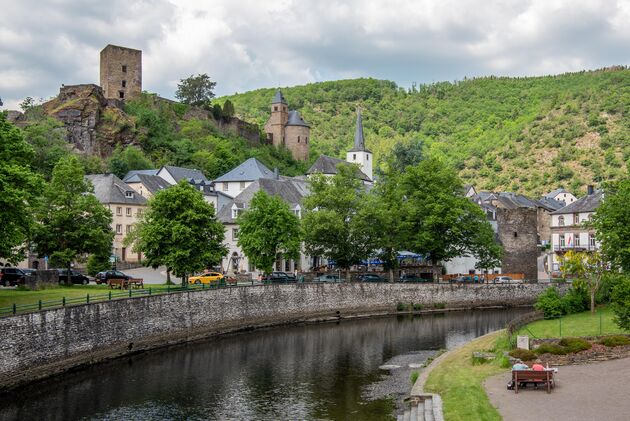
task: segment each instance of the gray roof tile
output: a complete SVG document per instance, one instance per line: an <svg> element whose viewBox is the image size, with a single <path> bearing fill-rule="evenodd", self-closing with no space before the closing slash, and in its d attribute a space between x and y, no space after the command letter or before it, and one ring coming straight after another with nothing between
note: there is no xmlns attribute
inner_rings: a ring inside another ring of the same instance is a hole
<svg viewBox="0 0 630 421"><path fill-rule="evenodd" d="M337 166L340 164L349 164L348 162L341 159L336 158L325 155L320 155L318 158L307 172L309 175L318 173L325 174L337 174ZM359 169L359 177L363 180L367 181L371 181L369 177L364 173Z"/></svg>
<svg viewBox="0 0 630 421"><path fill-rule="evenodd" d="M362 118L360 110L358 110L357 113L356 125L354 139L354 143L353 148L348 152L370 152L365 146L365 141L363 131Z"/></svg>
<svg viewBox="0 0 630 421"><path fill-rule="evenodd" d="M287 102L283 96L279 88L276 92L272 101L272 104L280 103L285 104L287 104Z"/></svg>
<svg viewBox="0 0 630 421"><path fill-rule="evenodd" d="M301 117L298 111L293 110L289 112L288 116L288 120L286 124L286 126L299 126L310 127L308 123Z"/></svg>
<svg viewBox="0 0 630 421"><path fill-rule="evenodd" d="M600 190L596 190L593 194L585 196L568 205L557 210L551 213L556 215L559 214L567 214L585 212L594 212L598 208L601 203L603 196L603 192Z"/></svg>
<svg viewBox="0 0 630 421"><path fill-rule="evenodd" d="M156 175L160 171L157 169L148 169L146 170L132 170L127 173L124 177L123 180L124 182L128 182L136 176L141 174L148 175ZM135 180L138 181L137 177Z"/></svg>
<svg viewBox="0 0 630 421"><path fill-rule="evenodd" d="M227 173L214 180L216 182L243 181L253 181L262 178L271 178L274 176L273 171L270 170L263 164L255 158L250 158Z"/></svg>
<svg viewBox="0 0 630 421"><path fill-rule="evenodd" d="M198 179L206 181L209 181L201 171L196 169L190 169L181 167L171 166L164 166L163 168L167 170L175 180L177 183L183 179L190 181L189 180L193 179L194 180Z"/></svg>
<svg viewBox="0 0 630 421"><path fill-rule="evenodd" d="M137 182L142 183L145 187L150 193L154 194L158 192L171 186L167 181L160 177L155 175L137 174L126 182L131 183Z"/></svg>
<svg viewBox="0 0 630 421"><path fill-rule="evenodd" d="M121 204L145 205L148 201L127 184L114 175L112 174L95 174L93 175L87 175L86 179L90 181L94 188L94 194L99 201L104 204L114 203ZM131 192L131 197L127 197L127 192Z"/></svg>

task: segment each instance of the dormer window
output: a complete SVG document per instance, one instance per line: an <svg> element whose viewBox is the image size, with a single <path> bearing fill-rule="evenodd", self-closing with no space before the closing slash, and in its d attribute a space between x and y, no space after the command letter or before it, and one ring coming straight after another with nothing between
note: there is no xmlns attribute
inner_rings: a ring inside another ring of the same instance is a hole
<svg viewBox="0 0 630 421"><path fill-rule="evenodd" d="M294 215L299 219L301 219L301 209L300 205L296 205L293 210Z"/></svg>
<svg viewBox="0 0 630 421"><path fill-rule="evenodd" d="M232 215L232 219L237 219L239 215L239 209L236 204L233 204L232 209L231 207Z"/></svg>
<svg viewBox="0 0 630 421"><path fill-rule="evenodd" d="M564 216L559 216L558 219L558 226L564 226L565 222L564 220Z"/></svg>
<svg viewBox="0 0 630 421"><path fill-rule="evenodd" d="M125 197L128 198L132 199L134 196L133 192L131 191L126 191L125 193Z"/></svg>

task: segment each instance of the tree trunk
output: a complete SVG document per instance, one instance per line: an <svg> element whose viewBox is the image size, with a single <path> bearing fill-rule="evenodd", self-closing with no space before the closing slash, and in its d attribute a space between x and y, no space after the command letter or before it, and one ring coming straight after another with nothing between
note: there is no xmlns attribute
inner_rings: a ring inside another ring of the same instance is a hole
<svg viewBox="0 0 630 421"><path fill-rule="evenodd" d="M171 275L170 268L167 268L167 284L171 285L170 284L172 283L171 279Z"/></svg>
<svg viewBox="0 0 630 421"><path fill-rule="evenodd" d="M346 281L349 282L351 281L350 268L347 268L346 271Z"/></svg>
<svg viewBox="0 0 630 421"><path fill-rule="evenodd" d="M595 313L595 294L596 292L593 288L590 292L590 304L591 314L594 315Z"/></svg>
<svg viewBox="0 0 630 421"><path fill-rule="evenodd" d="M390 282L393 283L394 281L394 272L393 268L390 268L389 271L390 278Z"/></svg>
<svg viewBox="0 0 630 421"><path fill-rule="evenodd" d="M439 276L436 262L432 260L432 266L433 278L434 282L439 282Z"/></svg>

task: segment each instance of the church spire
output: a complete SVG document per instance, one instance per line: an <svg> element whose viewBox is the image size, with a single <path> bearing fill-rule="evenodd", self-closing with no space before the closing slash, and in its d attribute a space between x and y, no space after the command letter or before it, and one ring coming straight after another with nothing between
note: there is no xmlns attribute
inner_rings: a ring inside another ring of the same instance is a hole
<svg viewBox="0 0 630 421"><path fill-rule="evenodd" d="M354 138L354 147L349 151L354 152L369 152L365 146L365 141L363 131L362 117L361 112L359 108L357 108L357 113L356 126Z"/></svg>

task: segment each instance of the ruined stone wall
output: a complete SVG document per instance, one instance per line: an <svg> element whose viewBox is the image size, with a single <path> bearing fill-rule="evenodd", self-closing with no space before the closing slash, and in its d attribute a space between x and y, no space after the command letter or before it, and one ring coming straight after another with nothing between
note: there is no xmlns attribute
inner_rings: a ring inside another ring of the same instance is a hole
<svg viewBox="0 0 630 421"><path fill-rule="evenodd" d="M499 241L502 245L504 250L502 262L502 273L525 273L525 279L533 280L537 280L537 259L539 252L537 241L538 234L537 227L538 227L537 210L532 208L523 208L509 209L499 208L497 211L497 221Z"/></svg>
<svg viewBox="0 0 630 421"><path fill-rule="evenodd" d="M125 100L132 98L138 95L142 92L142 52L139 50L112 45L108 45L100 52L100 83L106 98Z"/></svg>
<svg viewBox="0 0 630 421"><path fill-rule="evenodd" d="M167 295L149 296L70 307L10 317L0 318L0 329L3 333L0 343L0 390L5 389L84 364L170 344L204 338L214 334L253 327L292 322L313 318L344 316L359 312L394 311L398 302L414 302L430 308L435 303L443 303L448 307L466 307L532 304L548 284L478 285L463 285L360 283L336 284L309 284L269 285L186 292Z"/></svg>

